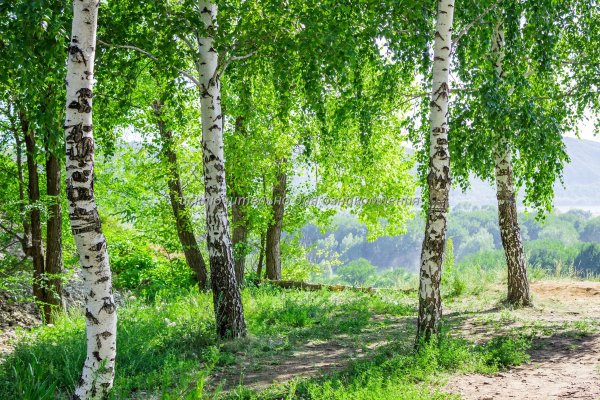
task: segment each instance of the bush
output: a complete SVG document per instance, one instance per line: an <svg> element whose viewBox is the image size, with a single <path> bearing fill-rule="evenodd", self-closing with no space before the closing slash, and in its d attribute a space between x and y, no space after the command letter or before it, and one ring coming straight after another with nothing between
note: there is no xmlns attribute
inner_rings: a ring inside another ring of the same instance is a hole
<svg viewBox="0 0 600 400"><path fill-rule="evenodd" d="M418 286L418 276L414 273L408 272L408 270L402 267L398 267L396 268L387 270L374 275L367 280L367 285L380 288L413 288Z"/></svg>
<svg viewBox="0 0 600 400"><path fill-rule="evenodd" d="M476 253L465 257L459 264L459 265L463 267L470 266L481 266L484 270L499 269L506 267L506 262L505 255L503 250L492 250L490 251L485 251Z"/></svg>
<svg viewBox="0 0 600 400"><path fill-rule="evenodd" d="M504 337L495 337L485 344L481 349L482 352L485 356L486 364L492 366L502 369L515 365L519 365L530 360L530 356L525 352L530 348L530 341L521 337L516 338Z"/></svg>
<svg viewBox="0 0 600 400"><path fill-rule="evenodd" d="M376 267L371 264L368 260L361 258L340 267L336 270L336 273L342 280L351 285L362 286L366 283L369 278L376 274Z"/></svg>
<svg viewBox="0 0 600 400"><path fill-rule="evenodd" d="M109 253L112 269L114 273L114 288L134 291L139 295L147 299L153 299L160 292L188 288L194 285L194 275L184 259L180 257L169 258L159 251L150 249L146 246L138 246L130 242L117 242L109 243Z"/></svg>

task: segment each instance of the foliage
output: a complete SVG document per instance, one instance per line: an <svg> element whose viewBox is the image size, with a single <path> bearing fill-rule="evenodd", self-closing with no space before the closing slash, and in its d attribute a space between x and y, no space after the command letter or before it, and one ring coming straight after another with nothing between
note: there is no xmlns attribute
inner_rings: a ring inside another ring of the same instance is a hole
<svg viewBox="0 0 600 400"><path fill-rule="evenodd" d="M531 266L535 266L551 272L558 270L563 267L568 267L572 265L579 251L578 246L567 246L559 240L555 239L547 239L543 240L537 240L525 244L526 253L528 258L528 264Z"/></svg>
<svg viewBox="0 0 600 400"><path fill-rule="evenodd" d="M164 291L171 292L179 288L186 290L194 286L194 275L185 262L182 254L171 254L167 250L156 245L152 248L140 241L132 241L135 232L126 231L127 239L117 236L113 230L109 239L109 251L111 267L115 274L114 283L115 289L126 291L134 291L143 298L151 300Z"/></svg>
<svg viewBox="0 0 600 400"><path fill-rule="evenodd" d="M495 154L497 143L506 142L512 150L516 185L525 189L524 203L543 213L551 212L555 181L562 181L563 165L569 161L561 135L569 130L578 116L568 95L562 93L570 89L561 83L565 69L558 49L561 36L575 25L577 18L572 16L576 11L564 2L546 2L543 7L536 3L501 2L481 19L485 22L472 27L467 40L462 39L456 50L456 72L462 85L469 90L459 90L451 111L452 131L451 152L454 156L452 169L462 190L468 187L471 173L485 180L494 181ZM504 75L497 77L496 66L491 54L492 31L498 24L502 25L505 35L505 43L500 60ZM473 18L473 11L463 6L464 12ZM541 29L546 33L541 39L538 33ZM485 7L483 3L478 1L478 7Z"/></svg>
<svg viewBox="0 0 600 400"><path fill-rule="evenodd" d="M584 276L588 274L593 274L597 275L600 274L600 245L595 243L590 244L583 245L581 252L575 257L574 264L576 270L578 274Z"/></svg>
<svg viewBox="0 0 600 400"><path fill-rule="evenodd" d="M339 266L335 272L342 280L351 285L358 286L364 286L367 281L376 273L376 269L368 260L360 258L345 265Z"/></svg>
<svg viewBox="0 0 600 400"><path fill-rule="evenodd" d="M597 217L590 220L586 223L584 228L580 235L581 240L584 242L593 242L600 243L600 217Z"/></svg>

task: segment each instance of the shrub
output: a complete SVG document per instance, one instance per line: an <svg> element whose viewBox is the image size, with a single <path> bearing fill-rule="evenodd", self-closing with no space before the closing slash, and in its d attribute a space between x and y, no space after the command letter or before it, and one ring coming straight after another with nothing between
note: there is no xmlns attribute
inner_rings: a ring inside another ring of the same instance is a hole
<svg viewBox="0 0 600 400"><path fill-rule="evenodd" d="M188 288L194 284L194 275L184 259L179 256L169 258L160 251L153 250L145 246L139 246L131 242L118 242L111 244L109 241L109 254L111 262L111 267L114 273L114 288L119 289L131 290L147 299L153 299L160 291L176 290L180 288Z"/></svg>
<svg viewBox="0 0 600 400"><path fill-rule="evenodd" d="M376 267L371 264L368 260L361 258L340 267L336 270L336 273L342 280L351 285L361 286L365 284L369 278L376 274Z"/></svg>

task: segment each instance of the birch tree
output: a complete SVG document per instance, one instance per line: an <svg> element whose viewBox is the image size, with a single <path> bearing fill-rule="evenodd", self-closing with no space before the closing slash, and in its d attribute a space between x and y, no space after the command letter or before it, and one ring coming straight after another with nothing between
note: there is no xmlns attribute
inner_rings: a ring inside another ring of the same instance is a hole
<svg viewBox="0 0 600 400"><path fill-rule="evenodd" d="M199 87L201 102L202 140L204 167L206 222L207 241L211 268L211 280L218 334L223 337L237 337L244 336L246 332L240 293L235 274L227 208L223 131L223 116L221 108L221 91L218 67L219 61L213 36L216 31L217 6L210 2L199 2L200 13L207 35L197 39L200 59L197 65L199 77Z"/></svg>
<svg viewBox="0 0 600 400"><path fill-rule="evenodd" d="M173 133L167 125L162 110L164 106L160 100L155 100L152 105L160 139L161 149L161 155L166 165L167 173L167 184L169 192L169 197L175 221L177 233L180 242L183 249L187 264L194 271L200 291L207 287L208 281L206 266L194 233L190 211L185 201L179 169L180 168L177 155L175 148L176 143L173 137Z"/></svg>
<svg viewBox="0 0 600 400"><path fill-rule="evenodd" d="M516 306L531 305L522 240L517 215L517 203L522 200L524 205L536 208L539 218L551 210L555 183L561 179L563 166L569 160L561 136L577 125L582 116L571 96L586 93L579 90L572 92L578 85L565 71L565 58L570 52L559 45L567 41L571 32L580 30L579 24L589 19L581 14L582 10L572 4L548 1L541 3L496 3L496 8L478 22L457 47L457 75L465 88L456 95L452 112L454 131L451 151L455 155L452 168L461 189L467 190L472 173L482 179L496 183L500 231L505 252L508 272L507 302ZM519 189L524 189L524 195L519 200Z"/></svg>
<svg viewBox="0 0 600 400"><path fill-rule="evenodd" d="M74 0L72 31L67 64L67 102L65 126L66 146L67 195L69 207L69 217L83 273L85 288L85 305L87 352L82 374L73 398L78 399L99 399L106 398L113 384L116 352L116 330L117 314L112 292L112 279L109 263L106 240L103 234L94 196L93 184L94 176L94 143L92 119L93 84L98 10L99 1L95 0Z"/></svg>
<svg viewBox="0 0 600 400"><path fill-rule="evenodd" d="M448 145L448 98L450 93L449 80L450 61L452 49L452 27L454 11L454 0L440 0L438 4L433 55L432 89L430 107L430 151L429 172L427 180L429 200L427 214L425 235L422 247L420 267L419 302L419 311L417 329L417 337L428 340L439 331L442 313L440 286L443 260L446 241L447 224L449 201L449 192L451 184L450 171L450 157Z"/></svg>
<svg viewBox="0 0 600 400"><path fill-rule="evenodd" d="M510 304L527 306L531 304L530 292L522 240L518 219L517 204L517 194L515 189L512 159L512 148L504 137L499 142L495 150L495 161L496 191L498 206L499 226L508 269L508 291L507 300ZM503 65L504 57L505 35L501 20L495 26L492 37L492 59L497 78L500 82L504 77Z"/></svg>

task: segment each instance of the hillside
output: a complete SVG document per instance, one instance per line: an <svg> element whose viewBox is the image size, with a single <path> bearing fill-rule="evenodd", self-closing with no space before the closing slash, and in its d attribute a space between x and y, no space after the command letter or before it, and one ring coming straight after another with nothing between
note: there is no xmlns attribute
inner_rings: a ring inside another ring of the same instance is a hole
<svg viewBox="0 0 600 400"><path fill-rule="evenodd" d="M565 142L571 162L564 167L564 188L560 183L556 183L556 190L555 207L562 211L574 208L589 210L596 214L600 213L600 176L600 143L594 141L565 138ZM452 203L456 204L465 202L480 205L494 205L496 201L494 188L489 184L480 180L474 179L470 190L466 193L461 193L458 189L453 192L451 198Z"/></svg>

